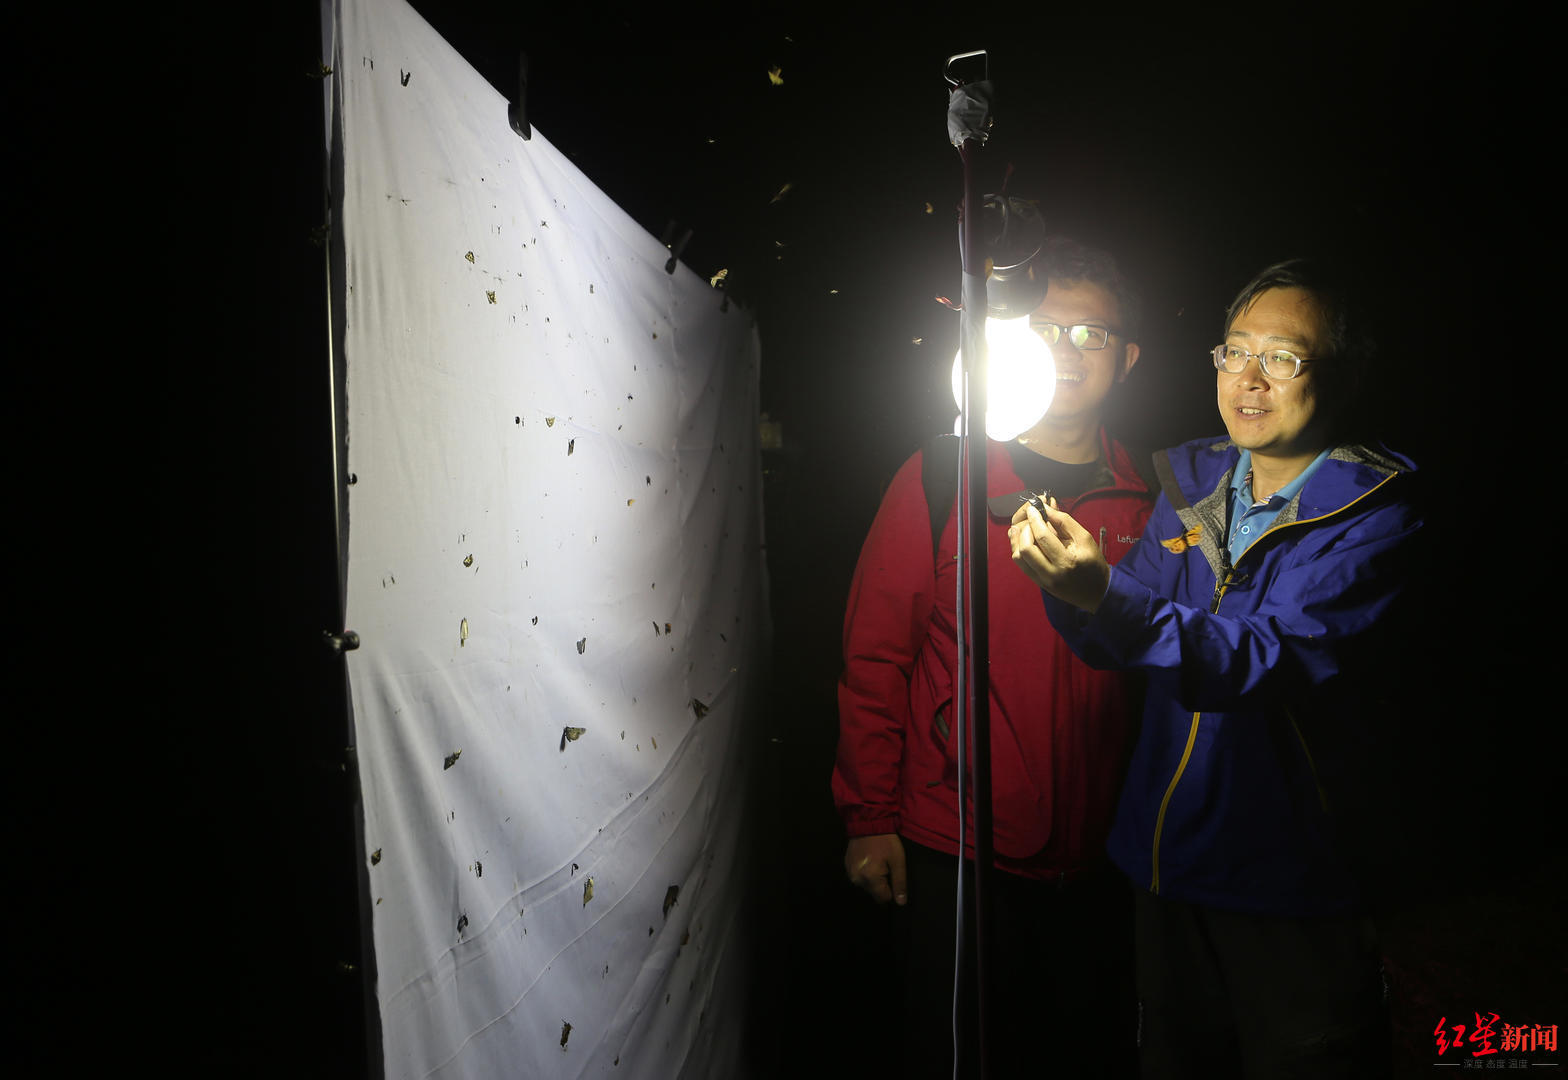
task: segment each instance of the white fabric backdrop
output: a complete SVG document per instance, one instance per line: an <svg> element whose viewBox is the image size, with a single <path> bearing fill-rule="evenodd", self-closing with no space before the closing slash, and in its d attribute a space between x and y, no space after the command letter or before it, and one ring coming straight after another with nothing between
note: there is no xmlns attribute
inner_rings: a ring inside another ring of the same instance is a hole
<svg viewBox="0 0 1568 1080"><path fill-rule="evenodd" d="M383 1045L388 1077L734 1075L745 980L736 861L744 747L751 737L767 648L757 421L758 345L754 324L685 266L665 275L667 252L562 156L536 127L529 143L509 129L506 101L401 0L323 0L329 139L340 124L344 198L334 212L344 254L340 335L346 374L349 498L347 624L364 642L348 659L362 782Z"/></svg>

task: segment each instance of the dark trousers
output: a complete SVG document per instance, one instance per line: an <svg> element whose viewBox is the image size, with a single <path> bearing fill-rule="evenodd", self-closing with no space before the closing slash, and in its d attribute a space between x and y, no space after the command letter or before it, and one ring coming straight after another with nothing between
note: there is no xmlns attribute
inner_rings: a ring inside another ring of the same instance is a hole
<svg viewBox="0 0 1568 1080"><path fill-rule="evenodd" d="M987 1067L991 1078L1130 1077L1135 1072L1131 891L1123 876L1109 868L1062 882L1029 880L999 871L991 873L992 905L988 965L992 973L987 1012ZM952 1015L958 859L905 840L909 903L894 912L899 946L906 959L904 987L903 1078L949 1077L953 1075ZM960 1076L979 1076L973 969L973 865L967 862L971 917L967 932Z"/></svg>
<svg viewBox="0 0 1568 1080"><path fill-rule="evenodd" d="M1294 918L1218 910L1170 900L1139 891L1135 904L1141 1076L1146 1080L1203 1080L1236 1077L1277 1080L1292 1078L1385 1078L1391 1075L1391 1036L1379 956L1370 921L1357 918Z"/></svg>

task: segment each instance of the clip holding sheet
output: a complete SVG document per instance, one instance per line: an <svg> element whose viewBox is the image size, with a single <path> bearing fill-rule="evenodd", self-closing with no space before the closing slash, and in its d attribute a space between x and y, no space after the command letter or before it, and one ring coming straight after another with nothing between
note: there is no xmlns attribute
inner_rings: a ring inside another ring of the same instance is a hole
<svg viewBox="0 0 1568 1080"><path fill-rule="evenodd" d="M531 140L531 127L527 118L526 105L526 96L528 77L528 58L526 52L520 52L518 67L518 91L516 100L508 105L508 118L512 129L526 141Z"/></svg>
<svg viewBox="0 0 1568 1080"><path fill-rule="evenodd" d="M679 259L693 234L693 230L687 227L678 240L671 244L678 224L675 220L671 218L666 225L661 242L671 253L670 257L666 262L664 269L667 274L673 275Z"/></svg>

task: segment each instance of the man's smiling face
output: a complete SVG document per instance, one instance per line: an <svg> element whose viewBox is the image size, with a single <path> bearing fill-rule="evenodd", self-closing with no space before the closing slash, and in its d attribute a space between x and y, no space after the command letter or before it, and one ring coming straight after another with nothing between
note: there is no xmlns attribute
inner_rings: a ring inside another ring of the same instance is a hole
<svg viewBox="0 0 1568 1080"><path fill-rule="evenodd" d="M1255 455L1284 461L1313 456L1326 445L1325 425L1317 393L1318 383L1311 363L1303 363L1296 378L1281 380L1265 375L1257 358L1251 356L1240 373L1217 372L1217 404L1233 443ZM1283 349L1309 361L1324 355L1329 337L1319 306L1309 291L1295 287L1267 289L1234 319L1224 342L1252 353Z"/></svg>
<svg viewBox="0 0 1568 1080"><path fill-rule="evenodd" d="M1070 343L1067 328L1079 324L1097 325L1112 331L1120 330L1120 311L1115 297L1103 287L1091 281L1057 281L1053 279L1043 300L1031 316L1031 326L1054 322L1063 329L1057 343L1051 346L1057 374L1055 393L1046 417L1063 420L1100 412L1114 384L1124 378L1137 359L1138 348L1115 331L1104 348L1096 350L1079 350Z"/></svg>

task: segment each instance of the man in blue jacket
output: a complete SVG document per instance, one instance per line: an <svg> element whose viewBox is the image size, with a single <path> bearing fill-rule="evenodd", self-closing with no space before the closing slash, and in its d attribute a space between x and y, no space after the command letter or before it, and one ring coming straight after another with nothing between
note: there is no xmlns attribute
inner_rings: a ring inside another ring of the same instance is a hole
<svg viewBox="0 0 1568 1080"><path fill-rule="evenodd" d="M1367 749L1380 718L1377 695L1379 636L1404 585L1420 520L1409 501L1411 462L1355 439L1348 419L1372 355L1344 286L1322 265L1299 259L1268 267L1243 289L1228 310L1224 342L1214 349L1218 403L1229 437L1198 440L1156 455L1162 492L1141 540L1113 569L1088 531L1054 506L1021 508L1010 531L1014 562L1045 591L1049 619L1080 657L1096 668L1139 668L1149 679L1143 723L1108 844L1112 859L1138 886L1136 927L1143 1077L1385 1077L1390 1070L1388 1025L1376 943L1357 881L1354 840L1368 802Z"/></svg>

